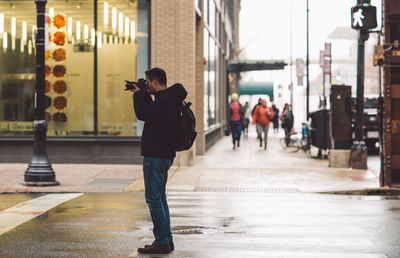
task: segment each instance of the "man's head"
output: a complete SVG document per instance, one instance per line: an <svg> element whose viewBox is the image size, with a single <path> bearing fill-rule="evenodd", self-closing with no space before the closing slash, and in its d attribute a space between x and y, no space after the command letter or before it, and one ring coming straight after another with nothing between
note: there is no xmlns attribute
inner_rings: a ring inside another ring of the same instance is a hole
<svg viewBox="0 0 400 258"><path fill-rule="evenodd" d="M247 107L249 106L249 102L246 101L245 104L246 108Z"/></svg>
<svg viewBox="0 0 400 258"><path fill-rule="evenodd" d="M149 90L150 94L154 94L159 91L167 88L167 81L166 72L162 69L157 67L149 70L145 72L146 76L147 83Z"/></svg>

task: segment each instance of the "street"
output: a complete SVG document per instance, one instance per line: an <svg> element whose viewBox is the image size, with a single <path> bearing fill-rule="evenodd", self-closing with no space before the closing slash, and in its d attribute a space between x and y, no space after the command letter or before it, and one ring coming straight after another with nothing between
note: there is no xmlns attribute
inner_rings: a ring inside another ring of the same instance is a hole
<svg viewBox="0 0 400 258"><path fill-rule="evenodd" d="M347 196L291 193L287 194L202 192L182 192L169 192L168 196L175 246L175 250L172 254L157 257L364 257L399 257L400 253L399 209L400 201L399 197L357 196ZM137 254L136 249L153 241L152 227L143 193L95 193L83 195L61 205L0 236L0 257L155 257ZM1 195L0 203L6 202L10 195Z"/></svg>
<svg viewBox="0 0 400 258"><path fill-rule="evenodd" d="M203 156L198 156L193 167L172 168L167 186L175 246L175 251L168 255L158 257L368 257L400 257L400 240L400 200L399 196L371 196L320 194L344 190L377 189L378 185L379 160L375 155L369 160L370 170L358 170L329 168L327 160L316 159L305 153L287 153L282 150L278 141L280 134L270 136L268 150L259 149L252 127L248 140L243 138L240 149L232 150L230 137L224 137ZM153 242L151 221L143 190L143 179L139 172L140 166L65 165L59 164L55 165L61 185L57 187L37 187L25 188L11 184L23 180L23 164L14 164L15 169L5 166L1 173L4 178L13 178L6 187L9 193L0 194L0 229L12 228L0 235L0 257L138 257L137 248ZM18 221L25 216L24 223ZM16 193L25 191L25 195ZM140 257L156 257L141 255Z"/></svg>

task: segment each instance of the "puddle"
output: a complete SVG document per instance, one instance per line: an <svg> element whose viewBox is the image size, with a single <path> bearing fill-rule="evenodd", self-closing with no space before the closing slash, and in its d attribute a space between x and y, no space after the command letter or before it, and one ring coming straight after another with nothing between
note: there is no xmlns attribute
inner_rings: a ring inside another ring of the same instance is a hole
<svg viewBox="0 0 400 258"><path fill-rule="evenodd" d="M198 234L214 234L218 232L217 228L208 227L198 226L176 226L172 228L171 229L172 233L175 234L185 235Z"/></svg>

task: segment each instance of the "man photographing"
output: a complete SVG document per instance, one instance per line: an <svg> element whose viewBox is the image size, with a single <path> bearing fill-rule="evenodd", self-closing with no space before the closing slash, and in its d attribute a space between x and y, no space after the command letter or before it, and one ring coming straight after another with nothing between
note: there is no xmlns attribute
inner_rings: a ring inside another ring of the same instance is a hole
<svg viewBox="0 0 400 258"><path fill-rule="evenodd" d="M134 107L137 118L145 122L142 135L141 148L141 155L144 156L143 165L143 172L144 178L146 203L148 204L153 224L153 232L155 240L152 244L138 249L138 253L151 254L162 254L169 253L174 250L172 235L170 224L170 217L169 210L166 198L166 185L168 177L168 171L171 166L176 155L174 141L178 137L176 131L176 127L179 117L180 103L187 97L187 92L181 84L177 83L170 87L167 87L167 79L165 71L159 68L153 68L145 72L147 85L141 89L135 85L132 90L133 94ZM155 96L154 102L150 94Z"/></svg>

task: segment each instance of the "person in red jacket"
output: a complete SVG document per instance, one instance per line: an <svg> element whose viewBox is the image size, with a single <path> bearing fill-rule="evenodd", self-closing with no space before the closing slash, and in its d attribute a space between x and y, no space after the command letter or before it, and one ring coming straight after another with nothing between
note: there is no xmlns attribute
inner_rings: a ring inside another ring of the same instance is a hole
<svg viewBox="0 0 400 258"><path fill-rule="evenodd" d="M257 106L254 112L252 122L254 124L256 124L256 128L258 136L258 138L260 142L260 147L262 147L262 135L264 132L264 150L267 149L267 140L268 136L269 124L271 120L274 116L274 112L272 108L268 107L267 106L266 101L267 100L263 99L261 105Z"/></svg>

